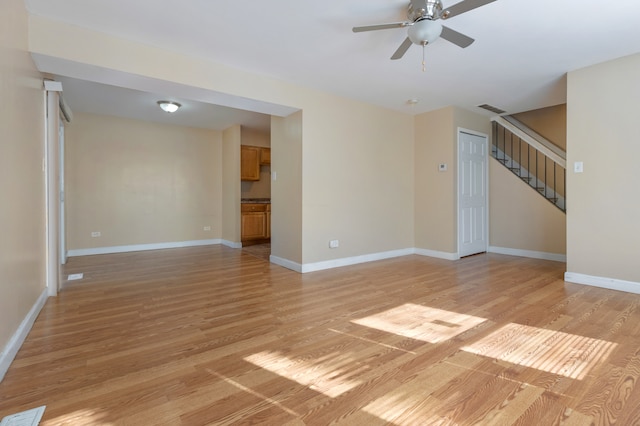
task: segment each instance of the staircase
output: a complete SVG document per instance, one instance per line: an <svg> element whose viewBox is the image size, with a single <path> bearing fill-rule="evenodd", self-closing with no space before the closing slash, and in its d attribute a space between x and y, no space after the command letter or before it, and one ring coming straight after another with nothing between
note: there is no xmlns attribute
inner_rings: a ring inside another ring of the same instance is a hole
<svg viewBox="0 0 640 426"><path fill-rule="evenodd" d="M492 156L547 200L562 211L566 213L566 153L546 139L511 116L505 115L492 118Z"/></svg>

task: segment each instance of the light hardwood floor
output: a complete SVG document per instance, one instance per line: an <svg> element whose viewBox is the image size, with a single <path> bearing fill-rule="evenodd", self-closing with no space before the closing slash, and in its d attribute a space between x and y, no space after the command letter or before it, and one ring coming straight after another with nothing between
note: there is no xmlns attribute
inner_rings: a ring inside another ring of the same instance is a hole
<svg viewBox="0 0 640 426"><path fill-rule="evenodd" d="M64 274L84 272L84 280L68 282L58 297L49 299L0 387L0 416L46 404L42 425L193 425L216 424L322 425L332 424L461 425L537 425L640 424L640 296L562 282L565 264L490 254L470 257L455 262L411 256L301 275L237 250L218 246L71 258Z"/></svg>

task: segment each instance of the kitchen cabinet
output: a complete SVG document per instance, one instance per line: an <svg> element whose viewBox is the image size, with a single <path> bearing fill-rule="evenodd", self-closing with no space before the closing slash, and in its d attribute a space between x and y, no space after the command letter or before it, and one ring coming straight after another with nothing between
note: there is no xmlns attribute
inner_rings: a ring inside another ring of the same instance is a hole
<svg viewBox="0 0 640 426"><path fill-rule="evenodd" d="M260 147L241 145L241 181L256 181L260 180Z"/></svg>
<svg viewBox="0 0 640 426"><path fill-rule="evenodd" d="M241 239L242 243L270 239L270 204L266 203L243 203L241 206Z"/></svg>
<svg viewBox="0 0 640 426"><path fill-rule="evenodd" d="M270 165L271 163L271 155L270 148L261 148L260 151L260 165Z"/></svg>

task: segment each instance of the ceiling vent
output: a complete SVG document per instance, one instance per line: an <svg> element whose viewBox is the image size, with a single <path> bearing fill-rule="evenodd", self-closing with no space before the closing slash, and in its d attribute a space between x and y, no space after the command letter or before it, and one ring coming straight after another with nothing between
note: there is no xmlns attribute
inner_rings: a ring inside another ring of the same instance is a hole
<svg viewBox="0 0 640 426"><path fill-rule="evenodd" d="M506 111L503 110L493 106L486 104L481 104L483 105L478 105L478 107L493 112L497 114L502 114L506 112Z"/></svg>

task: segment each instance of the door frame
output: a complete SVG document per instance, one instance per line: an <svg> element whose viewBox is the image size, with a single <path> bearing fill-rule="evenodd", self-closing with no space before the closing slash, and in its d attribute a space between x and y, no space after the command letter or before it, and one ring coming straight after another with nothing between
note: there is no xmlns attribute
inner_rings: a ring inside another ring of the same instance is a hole
<svg viewBox="0 0 640 426"><path fill-rule="evenodd" d="M45 85L45 133L44 148L45 152L44 159L45 180L46 250L46 283L49 296L57 296L61 283L61 271L59 253L59 217L60 203L58 162L60 153L58 144L59 140L59 93L62 85Z"/></svg>
<svg viewBox="0 0 640 426"><path fill-rule="evenodd" d="M456 198L456 253L458 260L461 256L460 250L461 242L460 243L461 236L460 227L461 211L460 207L461 203L460 176L461 159L460 158L460 136L463 133L484 138L486 143L486 148L484 153L485 165L484 177L486 182L485 201L485 222L484 224L486 233L485 252L488 252L489 246L489 135L476 131L461 127L457 127L456 138L456 162L457 166L455 178L457 195Z"/></svg>

